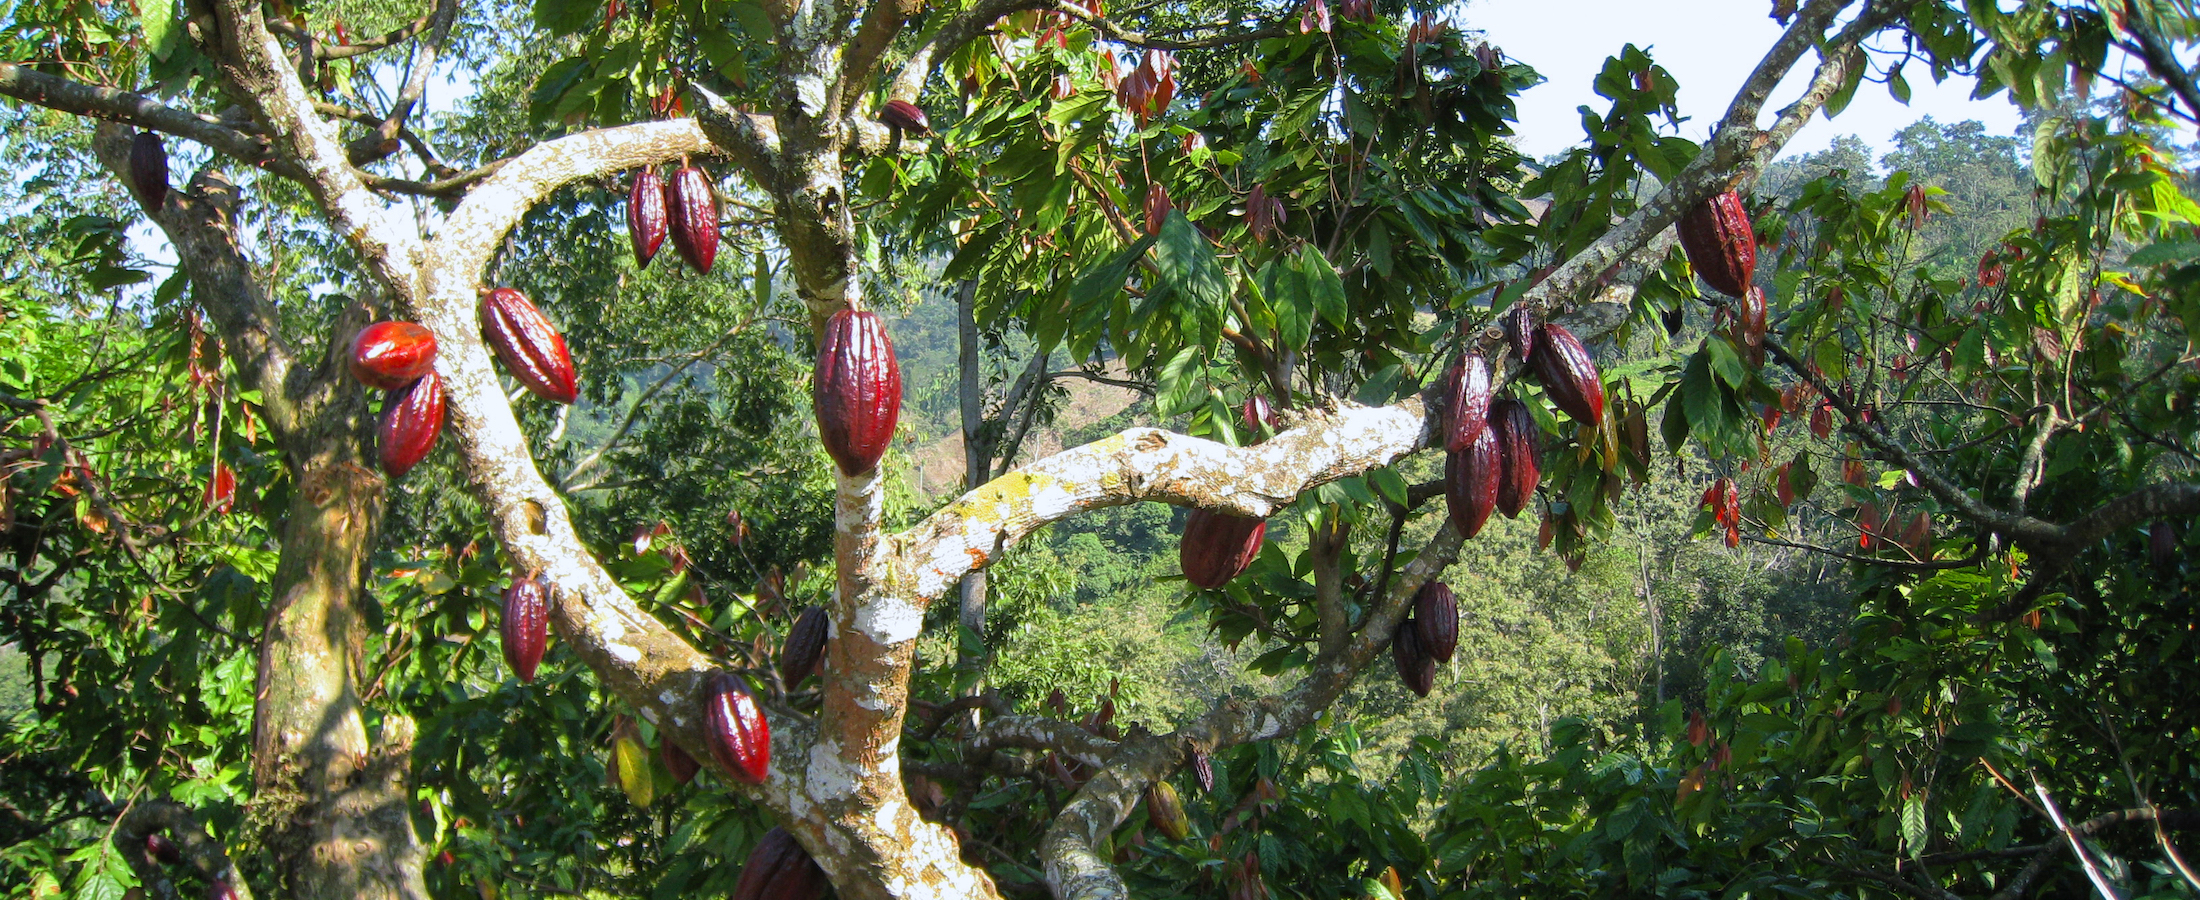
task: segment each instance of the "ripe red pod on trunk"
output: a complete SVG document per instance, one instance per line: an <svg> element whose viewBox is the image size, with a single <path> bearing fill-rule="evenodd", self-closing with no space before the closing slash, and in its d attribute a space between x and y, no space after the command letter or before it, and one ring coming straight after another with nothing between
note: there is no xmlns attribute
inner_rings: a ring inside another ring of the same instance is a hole
<svg viewBox="0 0 2200 900"><path fill-rule="evenodd" d="M577 398L577 374L563 338L536 306L519 290L501 286L483 297L479 311L488 343L516 380L534 394L554 402L570 404Z"/></svg>
<svg viewBox="0 0 2200 900"><path fill-rule="evenodd" d="M1392 654L1401 682L1418 696L1426 698L1433 688L1436 662L1418 644L1418 625L1410 618L1400 622L1393 636Z"/></svg>
<svg viewBox="0 0 2200 900"><path fill-rule="evenodd" d="M1568 329L1554 323L1545 323L1540 329L1541 333L1529 362L1555 405L1579 422L1594 426L1602 421L1605 399L1601 377L1592 357L1581 343Z"/></svg>
<svg viewBox="0 0 2200 900"><path fill-rule="evenodd" d="M632 183L627 211L627 225L638 268L646 268L661 248L669 229L666 192L663 181L655 166L644 168L637 173Z"/></svg>
<svg viewBox="0 0 2200 900"><path fill-rule="evenodd" d="M822 870L804 848L783 828L774 827L760 839L744 863L742 873L729 900L820 900L830 885Z"/></svg>
<svg viewBox="0 0 2200 900"><path fill-rule="evenodd" d="M661 738L660 759L677 784L684 785L691 783L700 768L696 760L682 748L667 738Z"/></svg>
<svg viewBox="0 0 2200 900"><path fill-rule="evenodd" d="M769 775L770 741L767 719L754 698L734 675L717 671L707 678L705 686L705 727L712 757L737 779L752 784L762 784Z"/></svg>
<svg viewBox="0 0 2200 900"><path fill-rule="evenodd" d="M902 399L901 378L893 347L875 313L844 308L829 320L820 346L813 379L814 410L824 445L843 473L853 476L871 471L888 448L895 430Z"/></svg>
<svg viewBox="0 0 2200 900"><path fill-rule="evenodd" d="M183 856L179 847L167 837L158 833L146 834L145 846L148 853L159 862L166 865L175 865L182 862Z"/></svg>
<svg viewBox="0 0 2200 900"><path fill-rule="evenodd" d="M1445 481L1447 507L1451 523L1463 539L1472 539L1482 530L1497 506L1502 464L1497 438L1493 429L1485 427L1472 446L1463 451L1447 454Z"/></svg>
<svg viewBox="0 0 2200 900"><path fill-rule="evenodd" d="M133 139L128 161L131 180L141 202L147 210L157 210L163 205L169 189L169 162L162 137L156 132L140 131Z"/></svg>
<svg viewBox="0 0 2200 900"><path fill-rule="evenodd" d="M540 578L530 575L516 580L503 592L500 624L502 651L507 663L523 682L532 682L545 651L547 636L548 590Z"/></svg>
<svg viewBox="0 0 2200 900"><path fill-rule="evenodd" d="M401 390L425 375L432 367L437 349L436 339L429 329L414 322L383 321L368 325L357 334L352 344L349 368L352 375L364 385L384 390Z"/></svg>
<svg viewBox="0 0 2200 900"><path fill-rule="evenodd" d="M1529 505L1540 479L1540 444L1539 430L1525 404L1515 399L1507 398L1495 402L1491 408L1490 427L1495 435L1501 468L1497 494L1497 507L1509 517L1517 517Z"/></svg>
<svg viewBox="0 0 2200 900"><path fill-rule="evenodd" d="M670 236L676 251L686 263L700 273L708 274L712 268L719 240L717 203L709 177L703 169L688 162L676 170L666 187L670 219Z"/></svg>
<svg viewBox="0 0 2200 900"><path fill-rule="evenodd" d="M927 114L919 107L907 101L901 100L893 100L885 104L881 111L881 121L890 126L913 135L922 135L929 131Z"/></svg>
<svg viewBox="0 0 2200 900"><path fill-rule="evenodd" d="M812 606L802 613L791 628L779 655L779 668L783 684L790 689L818 670L822 665L829 632L829 618L823 607Z"/></svg>
<svg viewBox="0 0 2200 900"><path fill-rule="evenodd" d="M1491 400L1491 380L1487 361L1478 353L1468 353L1453 367L1448 382L1447 410L1448 424L1446 443L1447 452L1459 453L1472 446L1486 429L1488 408Z"/></svg>
<svg viewBox="0 0 2200 900"><path fill-rule="evenodd" d="M1458 613L1455 595L1446 583L1432 580L1424 584L1415 596L1415 608L1410 620L1416 625L1415 643L1417 648L1439 663L1448 663L1454 654L1458 636Z"/></svg>
<svg viewBox="0 0 2200 900"><path fill-rule="evenodd" d="M382 413L379 432L379 461L382 468L390 477L401 477L420 462L434 446L444 423L444 395L439 375L431 371L391 399Z"/></svg>
<svg viewBox="0 0 2200 900"><path fill-rule="evenodd" d="M1500 315L1506 339L1514 351L1523 362L1530 359L1535 348L1538 333L1529 310L1518 301Z"/></svg>
<svg viewBox="0 0 2200 900"><path fill-rule="evenodd" d="M1704 281L1728 296L1743 297L1753 276L1756 250L1752 223L1739 193L1731 190L1710 197L1684 215L1677 224L1678 236L1687 258Z"/></svg>
<svg viewBox="0 0 2200 900"><path fill-rule="evenodd" d="M1257 519L1203 509L1190 511L1180 543L1180 564L1185 577L1195 586L1206 589L1220 588L1243 572L1259 554L1264 539L1266 523L1264 519Z"/></svg>

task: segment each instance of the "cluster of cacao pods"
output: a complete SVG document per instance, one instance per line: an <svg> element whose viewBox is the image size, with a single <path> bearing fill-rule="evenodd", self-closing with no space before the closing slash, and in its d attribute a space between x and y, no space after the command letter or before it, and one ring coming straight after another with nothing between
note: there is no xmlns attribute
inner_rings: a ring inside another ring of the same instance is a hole
<svg viewBox="0 0 2200 900"><path fill-rule="evenodd" d="M1413 611L1400 622L1393 634L1392 655L1401 681L1418 696L1426 698L1433 688L1436 665L1450 662L1456 650L1458 634L1458 613L1455 595L1446 583L1430 580L1416 592Z"/></svg>
<svg viewBox="0 0 2200 900"><path fill-rule="evenodd" d="M1687 259L1702 279L1718 291L1736 298L1743 298L1753 277L1756 258L1756 243L1751 220L1739 192L1729 190L1712 196L1688 211L1677 224L1677 234Z"/></svg>
<svg viewBox="0 0 2200 900"><path fill-rule="evenodd" d="M805 610L797 619L789 631L779 657L779 670L783 684L790 690L810 675L822 671L825 650L829 639L829 619L824 607L812 606Z"/></svg>
<svg viewBox="0 0 2200 900"><path fill-rule="evenodd" d="M1266 520L1204 509L1194 509L1189 513L1180 543L1180 564L1186 580L1203 589L1218 589L1245 571L1259 554L1264 541Z"/></svg>
<svg viewBox="0 0 2200 900"><path fill-rule="evenodd" d="M132 184L144 208L155 212L163 205L169 189L170 168L163 139L157 132L141 131L134 136L128 159L128 166Z"/></svg>
<svg viewBox="0 0 2200 900"><path fill-rule="evenodd" d="M876 315L866 310L843 309L830 317L820 344L813 380L813 407L826 450L846 476L857 476L872 471L892 441L902 400L901 376L893 347Z"/></svg>
<svg viewBox="0 0 2200 900"><path fill-rule="evenodd" d="M680 258L699 273L708 274L713 266L719 241L717 200L707 171L685 159L667 182L652 168L644 168L634 177L627 207L628 230L638 267L646 268L669 235Z"/></svg>
<svg viewBox="0 0 2200 900"><path fill-rule="evenodd" d="M830 886L823 870L799 843L785 829L774 827L759 840L744 864L741 876L731 896L731 900L822 900Z"/></svg>
<svg viewBox="0 0 2200 900"><path fill-rule="evenodd" d="M549 589L539 576L532 574L514 580L501 595L500 632L503 655L510 668L524 682L532 683L546 648Z"/></svg>
<svg viewBox="0 0 2200 900"><path fill-rule="evenodd" d="M713 759L737 779L750 784L761 784L769 777L770 739L768 723L762 710L737 676L721 671L709 675L704 686L706 740Z"/></svg>
<svg viewBox="0 0 2200 900"><path fill-rule="evenodd" d="M517 381L537 396L562 404L572 404L577 398L577 374L564 339L547 318L521 291L501 286L484 294L479 309L484 335L495 354Z"/></svg>
<svg viewBox="0 0 2200 900"><path fill-rule="evenodd" d="M1172 53L1166 50L1148 49L1139 64L1117 78L1116 89L1120 103L1132 113L1140 125L1144 126L1166 111L1175 96L1177 88L1175 73L1177 65Z"/></svg>
<svg viewBox="0 0 2200 900"><path fill-rule="evenodd" d="M1508 517L1517 517L1531 501L1540 478L1539 430L1524 403L1509 397L1490 402L1482 427L1465 429L1472 435L1465 449L1448 453L1445 481L1448 513L1455 528L1465 538L1476 537L1494 511L1503 510Z"/></svg>
<svg viewBox="0 0 2200 900"><path fill-rule="evenodd" d="M365 326L353 339L349 367L353 376L365 385L393 393L386 399L378 430L378 455L381 468L392 477L401 477L425 458L439 437L444 418L444 399L440 376L432 370L438 344L431 330L412 322L382 321Z"/></svg>
<svg viewBox="0 0 2200 900"><path fill-rule="evenodd" d="M1475 538L1495 510L1515 518L1530 505L1540 478L1540 430L1526 404L1514 398L1494 398L1492 368L1479 353L1469 352L1449 369L1442 386L1447 418L1441 429L1447 454L1445 485L1450 520L1463 538ZM1556 406L1576 420L1593 428L1603 427L1606 399L1600 372L1584 345L1566 328L1555 323L1535 324L1526 307L1516 304L1498 315L1505 337Z"/></svg>

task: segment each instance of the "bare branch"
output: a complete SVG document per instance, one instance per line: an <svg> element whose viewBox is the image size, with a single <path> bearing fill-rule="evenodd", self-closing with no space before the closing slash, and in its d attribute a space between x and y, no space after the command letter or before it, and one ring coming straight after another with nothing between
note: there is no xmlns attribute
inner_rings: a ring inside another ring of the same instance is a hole
<svg viewBox="0 0 2200 900"><path fill-rule="evenodd" d="M947 58L970 41L984 34L996 21L1015 12L1048 7L1055 0L979 0L972 8L944 22L921 42L917 48L898 66L898 72L889 86L887 99L913 102L920 95L936 61Z"/></svg>

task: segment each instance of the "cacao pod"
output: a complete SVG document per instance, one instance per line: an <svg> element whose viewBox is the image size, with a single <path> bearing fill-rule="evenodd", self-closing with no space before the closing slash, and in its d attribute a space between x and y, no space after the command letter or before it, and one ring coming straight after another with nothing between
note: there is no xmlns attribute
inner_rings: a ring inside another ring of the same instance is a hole
<svg viewBox="0 0 2200 900"><path fill-rule="evenodd" d="M131 180L141 202L148 211L157 210L163 206L169 189L169 163L163 139L157 132L140 131L133 139L128 161Z"/></svg>
<svg viewBox="0 0 2200 900"><path fill-rule="evenodd" d="M1466 450L1477 442L1486 428L1488 407L1491 399L1491 379L1487 361L1478 353L1468 353L1453 367L1448 384L1447 411L1449 426L1445 445L1448 452L1456 453Z"/></svg>
<svg viewBox="0 0 2200 900"><path fill-rule="evenodd" d="M803 611L791 628L780 653L780 672L783 683L790 689L821 668L829 630L829 619L824 607L813 606Z"/></svg>
<svg viewBox="0 0 2200 900"><path fill-rule="evenodd" d="M521 291L501 286L482 298L479 311L488 343L513 377L534 394L554 402L569 404L577 400L577 375L564 339L535 305Z"/></svg>
<svg viewBox="0 0 2200 900"><path fill-rule="evenodd" d="M227 879L217 878L209 884L207 895L210 900L238 900L239 895Z"/></svg>
<svg viewBox="0 0 2200 900"><path fill-rule="evenodd" d="M383 321L368 325L357 334L352 344L349 368L352 375L367 386L384 390L401 390L425 375L432 367L437 349L437 342L432 332L424 326L412 322Z"/></svg>
<svg viewBox="0 0 2200 900"><path fill-rule="evenodd" d="M774 827L760 839L748 857L730 900L819 900L824 896L829 884L822 870L804 848L783 828Z"/></svg>
<svg viewBox="0 0 2200 900"><path fill-rule="evenodd" d="M844 308L829 319L820 346L813 379L813 406L824 445L843 473L852 477L871 471L888 448L894 433L902 400L901 375L892 345L875 313Z"/></svg>
<svg viewBox="0 0 2200 900"><path fill-rule="evenodd" d="M1189 514L1180 543L1180 564L1186 579L1196 586L1205 589L1219 589L1243 572L1259 554L1265 536L1266 520L1195 508Z"/></svg>
<svg viewBox="0 0 2200 900"><path fill-rule="evenodd" d="M1530 358L1534 350L1538 334L1531 314L1524 304L1516 303L1500 314L1506 339L1508 343L1523 362Z"/></svg>
<svg viewBox="0 0 2200 900"><path fill-rule="evenodd" d="M1241 409L1241 418L1248 432L1258 433L1263 427L1273 430L1278 424L1278 419L1271 403L1263 395L1252 395L1246 400Z"/></svg>
<svg viewBox="0 0 2200 900"><path fill-rule="evenodd" d="M2180 540L2174 525L2166 520L2157 520L2151 527L2149 536L2151 562L2162 577L2174 577L2177 569Z"/></svg>
<svg viewBox="0 0 2200 900"><path fill-rule="evenodd" d="M408 388L394 396L382 412L379 431L379 461L382 468L390 477L401 477L420 462L434 446L444 423L444 399L440 376L431 371Z"/></svg>
<svg viewBox="0 0 2200 900"><path fill-rule="evenodd" d="M1700 277L1718 291L1737 298L1742 297L1753 277L1756 249L1752 223L1739 193L1729 190L1708 198L1685 214L1677 224L1678 237L1687 258Z"/></svg>
<svg viewBox="0 0 2200 900"><path fill-rule="evenodd" d="M145 843L146 851L155 859L164 865L175 865L182 862L183 856L180 847L161 833L151 833L146 836Z"/></svg>
<svg viewBox="0 0 2200 900"><path fill-rule="evenodd" d="M893 128L915 135L923 135L929 132L927 115L921 108L907 101L901 100L892 100L885 104L881 112L881 120Z"/></svg>
<svg viewBox="0 0 2200 900"><path fill-rule="evenodd" d="M1539 430L1525 404L1515 399L1507 398L1496 401L1491 407L1490 428L1495 434L1501 471L1497 493L1497 508L1510 517L1516 517L1528 507L1540 480L1540 463Z"/></svg>
<svg viewBox="0 0 2200 900"><path fill-rule="evenodd" d="M762 784L769 774L770 740L767 720L754 698L734 675L717 671L707 678L705 686L705 722L710 751L714 759L736 779L752 784Z"/></svg>
<svg viewBox="0 0 2200 900"><path fill-rule="evenodd" d="M1502 466L1497 437L1493 429L1485 427L1475 443L1466 450L1447 454L1445 481L1448 514L1455 529L1464 539L1472 539L1482 530L1497 505Z"/></svg>
<svg viewBox="0 0 2200 900"><path fill-rule="evenodd" d="M1214 788L1214 775L1211 758L1206 752L1194 750L1190 755L1196 781L1201 785L1201 791L1211 793Z"/></svg>
<svg viewBox="0 0 2200 900"><path fill-rule="evenodd" d="M1534 355L1528 359L1553 403L1577 421L1594 427L1602 421L1605 399L1601 377L1593 360L1581 342L1567 329L1555 323L1546 323L1541 328Z"/></svg>
<svg viewBox="0 0 2200 900"><path fill-rule="evenodd" d="M700 273L708 275L714 261L719 241L717 201L708 176L701 167L688 163L678 168L666 186L668 207L670 214L670 236L677 252L686 263Z"/></svg>
<svg viewBox="0 0 2200 900"><path fill-rule="evenodd" d="M1157 781L1148 786L1146 791L1149 819L1164 836L1173 841L1184 841L1189 835L1190 823L1177 792L1171 784L1165 781Z"/></svg>
<svg viewBox="0 0 2200 900"><path fill-rule="evenodd" d="M1418 696L1426 698L1433 688L1435 671L1435 660L1418 646L1418 626L1410 617L1400 622L1393 636L1392 654L1401 682Z"/></svg>
<svg viewBox="0 0 2200 900"><path fill-rule="evenodd" d="M236 478L233 469L220 461L215 462L204 496L205 505L217 513L226 515L233 511L236 491Z"/></svg>
<svg viewBox="0 0 2200 900"><path fill-rule="evenodd" d="M638 268L646 268L661 248L669 229L664 182L653 165L637 172L632 184L627 211L627 222L630 238Z"/></svg>
<svg viewBox="0 0 2200 900"><path fill-rule="evenodd" d="M523 682L532 682L545 651L547 636L548 590L540 578L530 575L516 580L503 592L500 622L502 650L507 663Z"/></svg>
<svg viewBox="0 0 2200 900"><path fill-rule="evenodd" d="M660 759L677 784L686 785L692 781L700 768L699 763L680 746L661 735Z"/></svg>
<svg viewBox="0 0 2200 900"><path fill-rule="evenodd" d="M1438 663L1449 663L1457 646L1459 616L1454 592L1445 583L1432 580L1424 584L1416 594L1414 611L1411 619L1416 625L1415 646Z"/></svg>

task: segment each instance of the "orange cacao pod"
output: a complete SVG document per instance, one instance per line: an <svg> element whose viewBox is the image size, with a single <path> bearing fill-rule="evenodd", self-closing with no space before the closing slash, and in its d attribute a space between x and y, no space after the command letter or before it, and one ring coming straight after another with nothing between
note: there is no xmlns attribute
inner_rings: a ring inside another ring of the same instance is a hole
<svg viewBox="0 0 2200 900"><path fill-rule="evenodd" d="M564 339L535 305L519 290L501 286L482 298L479 311L488 343L515 379L534 394L554 402L570 404L577 398L577 376Z"/></svg>
<svg viewBox="0 0 2200 900"><path fill-rule="evenodd" d="M670 214L670 236L677 252L686 263L700 273L708 274L712 268L719 241L717 202L708 175L701 167L688 163L678 168L666 186L666 199Z"/></svg>
<svg viewBox="0 0 2200 900"><path fill-rule="evenodd" d="M530 575L516 580L503 592L500 626L503 655L511 669L524 682L532 682L545 651L547 636L548 590L539 577Z"/></svg>
<svg viewBox="0 0 2200 900"><path fill-rule="evenodd" d="M1189 514L1180 543L1180 563L1186 579L1199 588L1219 589L1243 572L1258 555L1264 539L1266 523L1264 519L1257 519L1203 509L1194 509Z"/></svg>
<svg viewBox="0 0 2200 900"><path fill-rule="evenodd" d="M420 462L434 446L443 425L444 399L440 377L431 371L391 399L382 413L379 432L379 463L390 477L401 477Z"/></svg>
<svg viewBox="0 0 2200 900"><path fill-rule="evenodd" d="M1468 353L1452 368L1448 381L1447 403L1448 431L1445 443L1446 451L1457 453L1466 450L1477 442L1486 428L1488 408L1491 400L1491 379L1487 361L1478 353Z"/></svg>
<svg viewBox="0 0 2200 900"><path fill-rule="evenodd" d="M660 250L669 230L664 183L655 166L644 168L637 173L632 183L627 211L627 225L638 268L646 268Z"/></svg>
<svg viewBox="0 0 2200 900"><path fill-rule="evenodd" d="M1455 593L1443 582L1431 580L1423 585L1415 595L1415 610L1410 620L1416 624L1415 646L1438 663L1449 663L1456 648L1458 636L1458 613Z"/></svg>
<svg viewBox="0 0 2200 900"><path fill-rule="evenodd" d="M1701 278L1720 292L1736 297L1743 297L1753 276L1756 252L1752 223L1739 193L1729 190L1708 198L1685 214L1677 225L1678 236L1686 256Z"/></svg>
<svg viewBox="0 0 2200 900"><path fill-rule="evenodd" d="M1540 479L1540 463L1539 430L1525 404L1515 399L1507 398L1493 402L1489 425L1495 435L1501 471L1497 493L1497 507L1509 517L1517 517L1531 502Z"/></svg>
<svg viewBox="0 0 2200 900"><path fill-rule="evenodd" d="M801 614L791 628L780 653L779 668L783 683L790 689L821 667L829 631L829 618L823 607L811 606Z"/></svg>
<svg viewBox="0 0 2200 900"><path fill-rule="evenodd" d="M902 400L901 378L893 347L875 313L844 308L829 319L819 350L813 381L813 406L824 445L843 473L853 476L873 470L891 442Z"/></svg>
<svg viewBox="0 0 2200 900"><path fill-rule="evenodd" d="M744 863L742 872L730 900L818 900L824 896L829 884L821 868L800 844L785 829L774 827L760 839Z"/></svg>
<svg viewBox="0 0 2200 900"><path fill-rule="evenodd" d="M1594 426L1602 421L1605 399L1601 377L1593 360L1583 345L1568 329L1554 323L1546 323L1540 329L1541 333L1529 362L1554 404L1581 423Z"/></svg>
<svg viewBox="0 0 2200 900"><path fill-rule="evenodd" d="M736 676L723 672L715 672L705 682L705 725L711 753L714 759L736 779L752 784L762 784L769 774L770 742L768 724L764 713Z"/></svg>
<svg viewBox="0 0 2200 900"><path fill-rule="evenodd" d="M431 370L437 349L437 342L432 332L424 326L412 322L383 321L368 325L357 334L352 344L349 369L355 378L367 386L385 390L400 390L412 384Z"/></svg>
<svg viewBox="0 0 2200 900"><path fill-rule="evenodd" d="M163 139L157 132L140 131L133 139L128 161L131 180L141 202L147 210L157 210L163 205L169 189L169 163Z"/></svg>

